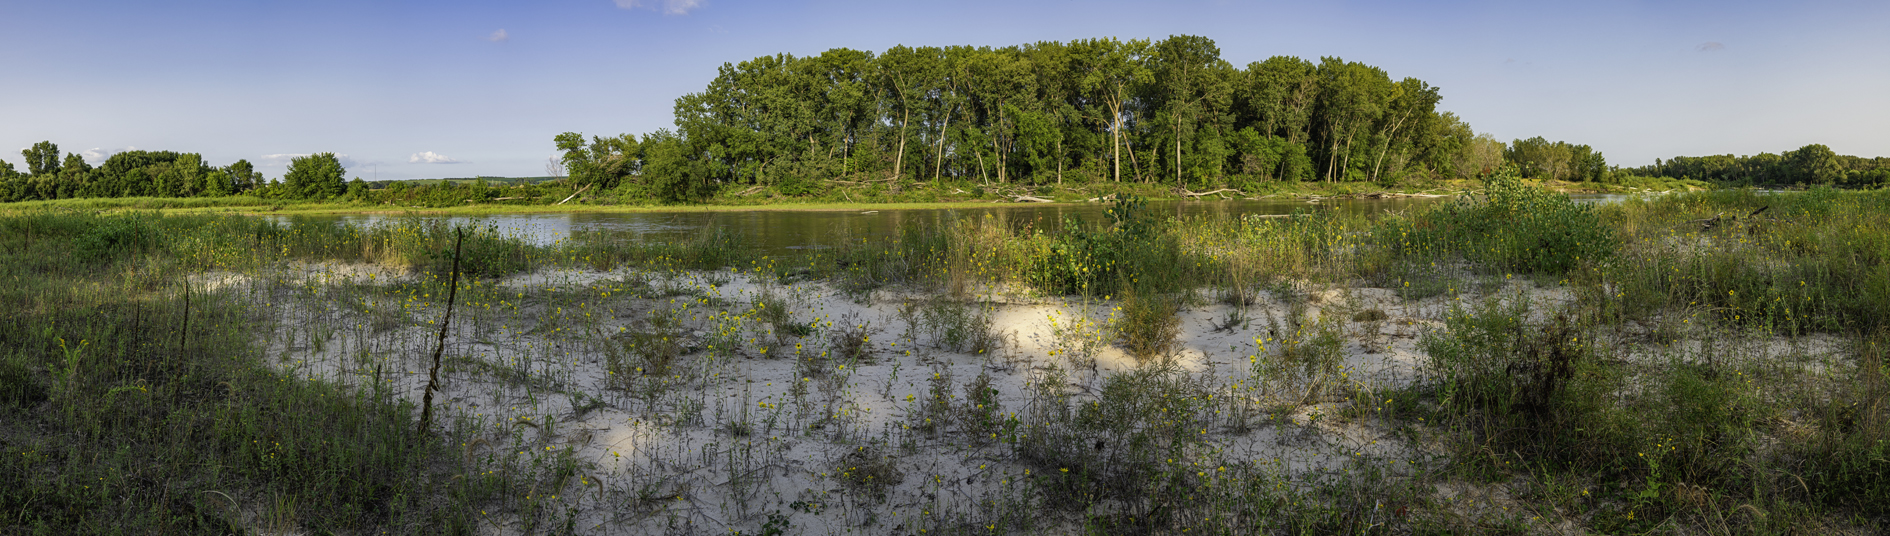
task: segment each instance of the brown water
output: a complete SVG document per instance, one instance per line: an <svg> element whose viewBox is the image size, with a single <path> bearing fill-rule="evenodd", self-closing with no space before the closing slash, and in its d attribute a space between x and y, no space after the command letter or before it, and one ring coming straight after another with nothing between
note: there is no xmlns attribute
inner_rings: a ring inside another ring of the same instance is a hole
<svg viewBox="0 0 1890 536"><path fill-rule="evenodd" d="M717 229L734 234L740 242L768 253L785 253L830 247L843 241L886 237L904 226L939 226L955 219L993 217L1016 229L1060 230L1064 218L1093 222L1104 221L1106 203L1064 205L1000 204L976 208L824 211L768 210L711 212L654 212L488 215L484 216L364 215L278 217L286 221L339 222L362 225L431 220L491 227L538 244L549 244L581 234L599 233L626 242L683 240L707 229ZM1406 210L1441 201L1441 198L1334 199L1315 203L1299 200L1167 201L1149 202L1147 210L1167 217L1237 217L1250 214L1284 214L1325 211L1365 213ZM1603 203L1617 201L1624 196L1578 195L1577 200Z"/></svg>

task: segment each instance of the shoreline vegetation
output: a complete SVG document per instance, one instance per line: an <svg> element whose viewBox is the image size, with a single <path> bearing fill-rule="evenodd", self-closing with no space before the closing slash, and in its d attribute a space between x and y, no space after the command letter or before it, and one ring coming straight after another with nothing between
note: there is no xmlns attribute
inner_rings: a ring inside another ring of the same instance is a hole
<svg viewBox="0 0 1890 536"><path fill-rule="evenodd" d="M371 226L51 205L0 212L0 459L0 533L933 534L1883 533L1890 521L1890 251L1890 192L1822 189L1761 195L1750 188L1642 196L1603 206L1578 203L1500 170L1475 194L1390 214L1321 213L1302 218L1158 217L1136 195L1110 200L1107 220L1025 232L973 217L792 257L754 255L735 236L713 231L670 243L611 243L598 234L539 246L492 230L403 221Z"/></svg>
<svg viewBox="0 0 1890 536"><path fill-rule="evenodd" d="M556 202L571 195L572 189L542 188L549 193L532 197L531 201L491 201L482 197L452 201L423 200L413 205L344 199L322 200L291 200L244 196L182 198L150 197L86 198L0 203L0 212L54 209L115 211L124 210L153 210L167 213L304 214L429 214L450 215L564 213L746 211L753 210L790 211L910 210L980 208L1006 204L1064 205L1106 203L1120 193L1157 201L1281 200L1314 202L1328 200L1402 198L1439 198L1459 196L1477 191L1482 181L1441 181L1421 187L1386 189L1367 186L1320 188L1318 184L1280 187L1264 193L1237 191L1183 193L1157 188L1133 188L1054 189L1024 193L989 191L979 198L963 188L953 187L950 195L918 197L934 201L901 200L897 197L854 201L850 197L832 196L817 198L715 198L687 204L672 204L578 197L560 205ZM1709 186L1698 182L1655 182L1642 186L1554 181L1525 181L1552 191L1567 193L1626 194L1706 190Z"/></svg>

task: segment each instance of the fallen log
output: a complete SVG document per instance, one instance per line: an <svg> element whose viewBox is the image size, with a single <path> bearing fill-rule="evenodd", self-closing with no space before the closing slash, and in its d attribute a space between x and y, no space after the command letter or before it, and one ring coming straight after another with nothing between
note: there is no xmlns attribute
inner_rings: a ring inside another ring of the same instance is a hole
<svg viewBox="0 0 1890 536"><path fill-rule="evenodd" d="M1198 198L1203 196L1219 194L1226 192L1231 192L1236 194L1245 195L1244 193L1237 189L1225 188L1218 189L1213 191L1196 193L1183 188L1180 191L1186 196Z"/></svg>
<svg viewBox="0 0 1890 536"><path fill-rule="evenodd" d="M1054 202L1053 200L1034 196L1024 195L1013 196L1013 202L1024 202L1047 203Z"/></svg>
<svg viewBox="0 0 1890 536"><path fill-rule="evenodd" d="M554 206L563 204L578 196L580 194L589 189L592 185L588 184L583 187L569 196L559 202L554 204Z"/></svg>

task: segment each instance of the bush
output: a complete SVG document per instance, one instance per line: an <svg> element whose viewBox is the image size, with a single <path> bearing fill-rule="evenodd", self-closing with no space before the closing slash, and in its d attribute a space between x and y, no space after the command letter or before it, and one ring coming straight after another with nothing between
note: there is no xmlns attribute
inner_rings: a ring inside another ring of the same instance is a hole
<svg viewBox="0 0 1890 536"><path fill-rule="evenodd" d="M1115 294L1128 287L1154 292L1178 291L1186 282L1175 272L1186 263L1179 243L1170 236L1158 233L1157 222L1144 210L1145 200L1132 194L1120 194L1106 212L1113 222L1102 230L1091 229L1073 220L1065 220L1062 234L1048 246L1031 257L1028 263L1026 281L1043 291L1058 294Z"/></svg>
<svg viewBox="0 0 1890 536"><path fill-rule="evenodd" d="M1611 256L1619 243L1612 229L1604 224L1591 205L1577 203L1567 196L1527 184L1516 178L1513 170L1507 168L1487 179L1483 196L1467 196L1437 205L1410 217L1387 217L1375 231L1378 241L1401 256L1458 255L1493 270L1560 275L1568 273L1583 262L1594 262Z"/></svg>
<svg viewBox="0 0 1890 536"><path fill-rule="evenodd" d="M1608 412L1603 396L1613 390L1585 338L1563 315L1544 325L1528 325L1528 305L1523 299L1504 306L1493 299L1476 311L1454 310L1446 319L1447 332L1426 334L1422 342L1446 418L1473 423L1472 429L1498 451L1519 451L1570 464L1597 445L1630 445L1632 440L1595 441L1610 427L1601 422Z"/></svg>
<svg viewBox="0 0 1890 536"><path fill-rule="evenodd" d="M74 254L81 260L98 261L145 250L159 243L159 235L146 220L136 216L100 217L93 226L78 237L73 243Z"/></svg>

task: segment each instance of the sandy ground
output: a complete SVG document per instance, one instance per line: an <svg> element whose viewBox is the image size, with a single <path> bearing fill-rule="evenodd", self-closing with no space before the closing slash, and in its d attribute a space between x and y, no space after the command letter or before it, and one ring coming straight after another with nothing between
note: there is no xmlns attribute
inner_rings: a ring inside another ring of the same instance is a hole
<svg viewBox="0 0 1890 536"><path fill-rule="evenodd" d="M1171 354L1146 360L1130 356L1106 332L1121 303L1038 296L985 288L955 300L927 293L881 290L864 299L819 283L780 284L733 272L668 273L556 270L479 282L461 294L443 346L444 362L434 403L441 422L474 432L466 454L576 464L577 477L557 494L581 533L756 533L773 513L797 534L882 534L980 520L1030 469L1002 442L983 441L948 427L925 430L925 402L942 384L954 404L965 404L966 384L986 375L1004 414L1015 415L1031 407L1033 391L1058 370L1073 401L1094 400L1106 378L1153 366L1171 366L1233 409L1243 405L1261 410L1206 430L1199 463L1268 465L1289 479L1344 472L1364 460L1399 469L1438 463L1437 452L1404 441L1370 418L1339 418L1353 393L1410 384L1424 375L1420 340L1450 309L1477 299L1460 295L1406 301L1381 288L1306 288L1284 296L1265 294L1243 309L1216 302L1211 291L1179 313L1179 334ZM277 316L262 332L273 362L297 376L349 384L420 403L439 331L443 300L416 288L409 276L373 266L295 265L258 276L204 273L191 282L204 290L247 293ZM1319 374L1260 376L1288 343L1320 329L1340 335L1336 362ZM1540 304L1567 303L1569 294L1518 280L1498 285L1490 293ZM1760 350L1806 356L1837 351L1837 342L1812 340ZM988 341L984 352L952 344L951 325L969 325ZM491 535L523 532L517 517L493 515L485 528ZM894 484L862 487L849 475L864 465ZM852 358L839 358L846 335L866 339ZM956 311L971 321L928 320L927 311ZM767 307L787 308L786 323L767 322ZM665 370L638 352L674 356ZM1693 340L1662 351L1684 353Z"/></svg>

